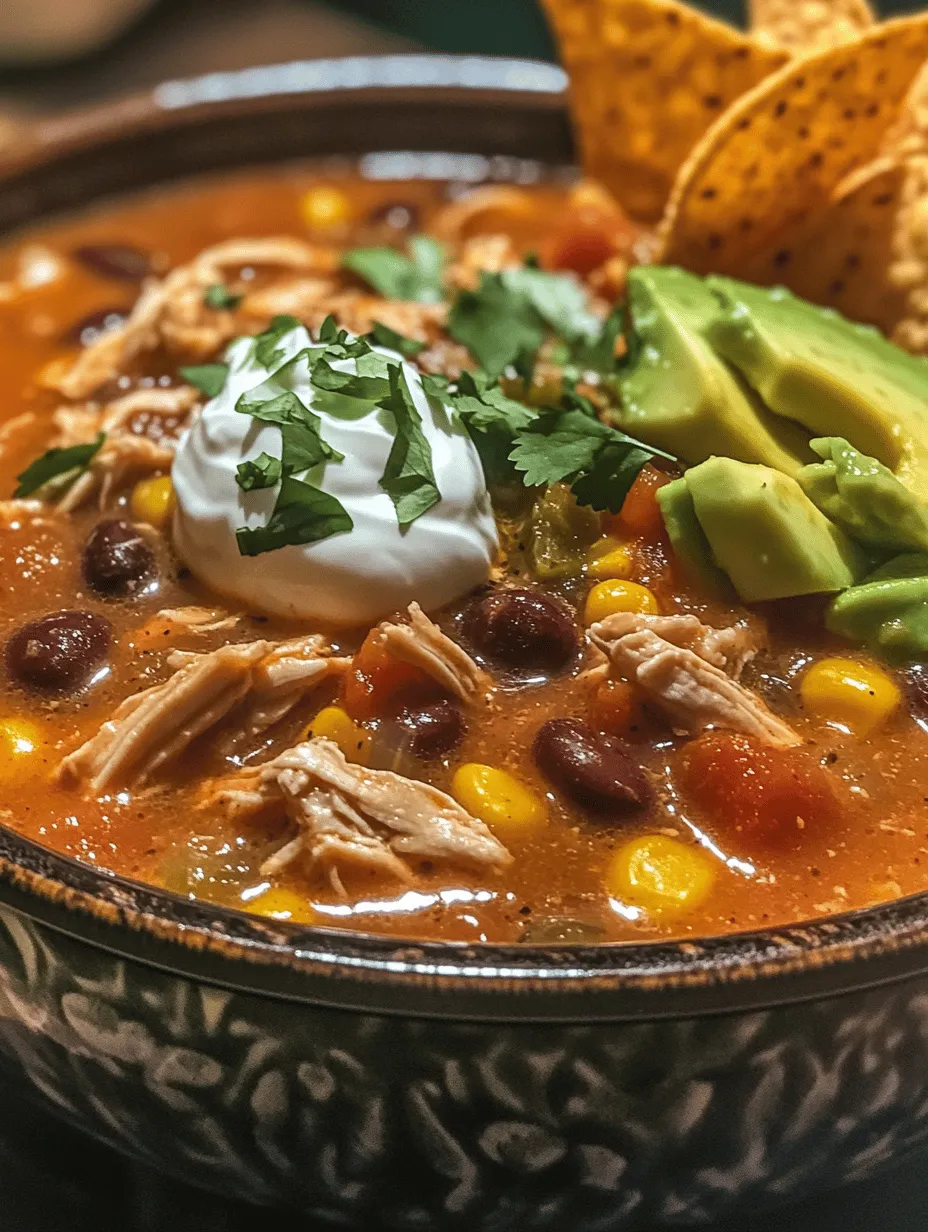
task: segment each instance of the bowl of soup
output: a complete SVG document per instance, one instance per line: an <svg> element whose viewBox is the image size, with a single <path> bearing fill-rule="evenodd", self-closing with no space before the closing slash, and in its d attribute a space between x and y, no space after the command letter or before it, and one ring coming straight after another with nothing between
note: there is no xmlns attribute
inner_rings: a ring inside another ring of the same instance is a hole
<svg viewBox="0 0 928 1232"><path fill-rule="evenodd" d="M861 92L882 72L887 125L903 129L928 41L922 18L847 32L797 53L661 3L646 7L665 33L695 20L697 62L755 67L724 102L707 102L680 182L661 190L667 147L640 127L599 150L578 71L572 99L588 174L577 170L561 70L530 62L408 57L290 65L187 81L26 132L0 169L0 375L0 619L4 680L0 733L0 1053L51 1108L119 1150L201 1186L363 1227L614 1228L701 1222L863 1176L923 1141L925 1036L928 515L928 362L921 358L912 261L878 289L873 252L905 241L912 164L875 129L799 218L782 217L782 196L731 190L741 213L722 210L733 143L789 98L810 141L832 142L816 80ZM737 254L751 228L773 233Z"/></svg>

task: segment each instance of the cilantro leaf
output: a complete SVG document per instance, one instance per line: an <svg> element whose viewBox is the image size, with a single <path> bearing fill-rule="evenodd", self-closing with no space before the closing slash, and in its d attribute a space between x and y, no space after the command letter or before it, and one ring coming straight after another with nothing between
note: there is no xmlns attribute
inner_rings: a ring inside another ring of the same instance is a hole
<svg viewBox="0 0 928 1232"><path fill-rule="evenodd" d="M394 505L400 527L405 528L435 505L441 498L435 479L430 445L422 430L422 420L408 387L405 376L399 364L389 366L390 394L378 404L393 414L396 427L396 434L380 483L381 488L389 495Z"/></svg>
<svg viewBox="0 0 928 1232"><path fill-rule="evenodd" d="M291 315L282 314L274 317L267 330L255 337L255 359L268 370L272 370L286 354L278 345L281 339L293 330L300 327L302 323L295 317Z"/></svg>
<svg viewBox="0 0 928 1232"><path fill-rule="evenodd" d="M273 487L280 481L282 474L282 465L280 460L272 457L263 451L256 459L245 461L239 464L236 471L236 481L241 490L248 491Z"/></svg>
<svg viewBox="0 0 928 1232"><path fill-rule="evenodd" d="M214 398L221 392L225 385L230 365L220 362L179 368L179 375L190 384L197 388L208 398Z"/></svg>
<svg viewBox="0 0 928 1232"><path fill-rule="evenodd" d="M457 341L466 346L491 378L499 377L509 365L519 362L524 356L535 356L548 334L547 324L524 289L510 289L502 274L483 272L477 291L462 291L451 309L448 320L448 332Z"/></svg>
<svg viewBox="0 0 928 1232"><path fill-rule="evenodd" d="M281 482L281 487L273 513L265 526L252 528L243 527L236 530L236 538L241 556L255 556L287 546L315 542L353 529L353 520L337 499L314 486L291 476L285 476Z"/></svg>
<svg viewBox="0 0 928 1232"><path fill-rule="evenodd" d="M217 283L210 286L206 291L204 297L204 302L208 307L218 310L233 310L240 304L244 296L230 292L223 284Z"/></svg>
<svg viewBox="0 0 928 1232"><path fill-rule="evenodd" d="M313 367L310 380L313 386L323 391L368 401L376 402L390 394L390 385L387 376L375 374L367 375L361 371L360 360L357 373L337 371L324 357L318 360ZM378 356L383 372L387 371L387 363L383 358Z"/></svg>
<svg viewBox="0 0 928 1232"><path fill-rule="evenodd" d="M598 332L600 323L598 318L588 310L585 292L576 281L567 275L545 271L530 265L503 271L501 276L505 286L513 295L526 298L555 333L568 342L581 341Z"/></svg>
<svg viewBox="0 0 928 1232"><path fill-rule="evenodd" d="M342 255L342 265L387 298L432 303L440 303L444 293L443 281L444 247L435 240L426 236L415 236L409 242L409 256L389 247L371 247L354 249Z"/></svg>
<svg viewBox="0 0 928 1232"><path fill-rule="evenodd" d="M17 477L18 485L14 492L14 498L28 497L53 479L66 475L71 471L78 472L85 470L104 443L106 433L100 432L94 441L65 448L52 448L35 460Z"/></svg>
<svg viewBox="0 0 928 1232"><path fill-rule="evenodd" d="M511 459L518 470L524 473L524 482L529 486L544 486L559 482L589 468L603 444L603 439L611 430L597 420L592 420L581 411L548 411L539 415L535 422L518 434Z"/></svg>
<svg viewBox="0 0 928 1232"><path fill-rule="evenodd" d="M464 372L458 382L457 391L452 397L452 404L467 427L482 430L505 430L512 435L524 428L535 419L536 413L521 403L506 396L498 385L489 385L478 380L473 373Z"/></svg>
<svg viewBox="0 0 928 1232"><path fill-rule="evenodd" d="M642 467L655 456L670 457L661 451L646 446L579 409L543 411L530 425L518 433L510 459L528 486L546 486L563 481L568 482L579 503L601 510L619 511L632 482Z"/></svg>
<svg viewBox="0 0 928 1232"><path fill-rule="evenodd" d="M419 354L425 348L426 344L415 339L409 338L381 322L375 320L368 336L374 343L398 352L406 358L412 358Z"/></svg>
<svg viewBox="0 0 928 1232"><path fill-rule="evenodd" d="M264 401L248 402L246 393L241 396L236 405L236 410L261 421L280 426L282 439L282 471L285 476L308 470L324 461L342 461L344 456L323 440L320 430L321 418L306 407L293 391L285 391Z"/></svg>
<svg viewBox="0 0 928 1232"><path fill-rule="evenodd" d="M572 490L579 504L614 513L620 512L626 497L639 472L654 456L653 452L645 446L606 441L595 456L587 472L577 477L572 484Z"/></svg>
<svg viewBox="0 0 928 1232"><path fill-rule="evenodd" d="M624 310L622 306L616 306L601 325L599 331L587 338L581 339L571 346L569 356L570 365L576 370L597 372L605 374L613 372L617 369L616 345L623 332L624 326Z"/></svg>

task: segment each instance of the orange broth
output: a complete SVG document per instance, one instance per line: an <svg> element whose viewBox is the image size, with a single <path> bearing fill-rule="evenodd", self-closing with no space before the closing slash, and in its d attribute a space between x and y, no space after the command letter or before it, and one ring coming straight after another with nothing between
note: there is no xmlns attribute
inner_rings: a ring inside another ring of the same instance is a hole
<svg viewBox="0 0 928 1232"><path fill-rule="evenodd" d="M803 717L795 683L804 665L823 654L848 652L821 632L815 606L796 601L767 611L771 642L744 677L807 739L809 754L832 780L841 802L840 817L807 817L769 833L712 815L674 788L673 766L685 741L652 715L638 732L623 733L658 787L657 809L645 819L603 822L568 804L539 773L530 751L535 732L547 718L591 716L591 690L574 669L539 683L504 688L490 717L470 727L458 750L417 770L420 776L447 790L456 765L478 761L507 770L546 801L548 823L522 837L505 835L515 862L499 874L423 865L408 888L377 879L353 881L345 898L324 880L288 873L276 883L307 902L292 918L410 937L500 941L551 937L550 918L580 921L582 935L615 941L745 930L838 912L928 889L928 729L904 706L876 736L862 741ZM167 542L158 546L158 589L125 602L101 599L83 584L80 567L83 542L101 515L93 504L68 517L53 517L0 530L0 640L24 623L58 609L80 608L104 614L115 628L114 642L103 677L75 696L48 697L5 683L0 720L19 717L37 725L42 737L39 755L0 763L4 824L80 860L196 898L258 911L268 883L258 866L285 836L197 807L197 787L204 776L228 771L220 734L200 741L149 786L89 800L51 780L60 758L91 735L125 697L168 676L164 646L206 650L223 644L229 633L171 634L148 624L162 608L220 604L173 562ZM150 254L155 270L167 270L224 238L308 233L301 203L308 189L321 181L342 187L352 215L315 238L337 247L396 240L389 207L401 207L422 231L448 203L448 184L426 181L378 183L344 170L302 168L207 179L109 203L16 237L0 251L0 281L14 277L23 248L39 244L64 258L61 276L0 303L0 495L11 496L19 472L49 445L50 416L62 399L41 384L45 366L76 354L63 339L78 320L100 309L131 307L138 287L103 277L68 257L80 244L128 244ZM603 884L610 858L629 838L654 831L699 843L718 867L714 890L700 907L668 916L639 910L610 896ZM732 619L680 583L660 532L638 537L626 530L636 580L652 586L666 610ZM313 695L249 754L261 760L292 744L316 711L337 693ZM539 229L559 225L568 189L555 184L532 187L537 214L519 243L534 245ZM179 359L159 353L140 363L124 382L174 382ZM276 620L249 619L235 638L293 636L301 630ZM589 582L582 578L558 590L579 611ZM332 632L334 644L352 653L366 632ZM121 491L106 512L125 510L128 493ZM16 418L33 411L36 420L17 428ZM449 629L465 601L443 617Z"/></svg>

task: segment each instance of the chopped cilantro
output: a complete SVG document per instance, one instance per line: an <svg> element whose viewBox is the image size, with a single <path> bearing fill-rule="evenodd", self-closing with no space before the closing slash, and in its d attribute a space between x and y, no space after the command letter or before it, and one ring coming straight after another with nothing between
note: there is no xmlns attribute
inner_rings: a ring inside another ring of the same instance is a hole
<svg viewBox="0 0 928 1232"><path fill-rule="evenodd" d="M285 357L285 351L277 345L285 335L300 327L302 323L295 316L282 314L274 317L267 330L255 337L255 353L256 361L270 371Z"/></svg>
<svg viewBox="0 0 928 1232"><path fill-rule="evenodd" d="M349 532L353 527L353 521L338 499L310 484L291 476L284 476L273 514L265 526L252 528L242 527L235 532L240 554L246 556L254 556L286 546L315 542L337 534Z"/></svg>
<svg viewBox="0 0 928 1232"><path fill-rule="evenodd" d="M374 247L354 249L342 255L342 265L387 298L432 303L439 303L444 296L443 271L445 254L443 246L431 237L420 235L412 238L409 243L409 256L389 247Z"/></svg>
<svg viewBox="0 0 928 1232"><path fill-rule="evenodd" d="M180 368L179 373L188 383L196 387L208 398L216 397L223 390L229 371L229 365L221 362L184 367Z"/></svg>
<svg viewBox="0 0 928 1232"><path fill-rule="evenodd" d="M415 405L402 369L398 363L389 366L390 394L378 404L392 413L395 421L396 433L380 484L390 497L394 505L400 527L405 528L430 509L441 499L434 475L430 445L422 430L420 413Z"/></svg>
<svg viewBox="0 0 928 1232"><path fill-rule="evenodd" d="M377 360L377 364L366 365L362 364L362 358L357 359L357 373L339 371L334 369L325 357L319 359L312 368L311 382L314 387L323 391L367 401L376 402L390 394L390 386L387 374L388 363L381 355L371 357Z"/></svg>
<svg viewBox="0 0 928 1232"><path fill-rule="evenodd" d="M243 295L230 292L222 283L217 283L210 286L206 291L204 297L204 302L208 307L218 310L234 310L242 302Z"/></svg>
<svg viewBox="0 0 928 1232"><path fill-rule="evenodd" d="M293 391L285 391L263 401L249 402L246 394L239 398L235 410L259 420L277 425L281 428L282 444L282 470L284 475L290 475L310 469L321 462L342 460L344 455L335 450L323 440L320 432L321 418L306 407Z"/></svg>
<svg viewBox="0 0 928 1232"><path fill-rule="evenodd" d="M589 311L584 290L576 281L567 275L545 271L527 264L524 268L505 270L501 275L504 285L513 296L526 298L555 333L569 342L585 340L598 332L600 325L599 319Z"/></svg>
<svg viewBox="0 0 928 1232"><path fill-rule="evenodd" d="M594 372L605 374L614 372L619 364L616 355L617 341L622 334L624 326L624 311L622 307L616 307L592 336L579 339L570 346L568 352L568 366L571 373Z"/></svg>
<svg viewBox="0 0 928 1232"><path fill-rule="evenodd" d="M29 465L18 477L18 485L14 492L14 498L28 497L52 480L66 475L70 472L79 472L85 470L104 443L106 433L100 432L94 441L63 448L52 448Z"/></svg>
<svg viewBox="0 0 928 1232"><path fill-rule="evenodd" d="M524 289L511 290L502 274L483 272L477 291L462 291L451 309L448 320L448 332L457 341L466 346L491 378L499 377L507 367L537 353L548 334L548 326Z"/></svg>
<svg viewBox="0 0 928 1232"><path fill-rule="evenodd" d="M282 465L280 460L272 457L263 451L256 459L246 461L238 465L236 472L236 481L241 490L248 491L273 487L280 481L282 474Z"/></svg>
<svg viewBox="0 0 928 1232"><path fill-rule="evenodd" d="M381 322L374 320L368 338L378 345L394 350L406 358L413 358L424 349L426 344L415 339L409 338Z"/></svg>
<svg viewBox="0 0 928 1232"><path fill-rule="evenodd" d="M568 483L580 503L601 510L619 511L630 487L641 468L655 456L669 457L629 437L579 409L543 411L526 427L517 433L510 458L528 486L545 486L564 481Z"/></svg>

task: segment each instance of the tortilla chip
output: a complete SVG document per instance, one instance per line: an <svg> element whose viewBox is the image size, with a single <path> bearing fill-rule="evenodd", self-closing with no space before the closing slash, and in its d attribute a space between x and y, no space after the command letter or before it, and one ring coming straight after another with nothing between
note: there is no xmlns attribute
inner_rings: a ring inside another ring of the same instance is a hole
<svg viewBox="0 0 928 1232"><path fill-rule="evenodd" d="M782 50L762 46L748 36L674 0L543 0L571 81L571 105L586 173L603 182L631 217L650 223L660 218L678 173L694 146L731 103L785 63L789 56Z"/></svg>
<svg viewBox="0 0 928 1232"><path fill-rule="evenodd" d="M852 320L873 325L890 334L904 313L905 295L888 278L893 259L893 228L902 199L907 171L905 163L892 157L883 157L853 173L840 185L830 205L788 240L781 236L777 251L766 251L745 267L743 278L764 285L786 284L798 296L835 309Z"/></svg>
<svg viewBox="0 0 928 1232"><path fill-rule="evenodd" d="M742 277L757 253L780 251L780 237L794 235L797 228L826 210L843 179L878 156L884 138L898 119L908 91L928 55L928 14L884 23L854 42L792 62L733 105L706 135L681 172L662 225L658 259L701 273L724 273Z"/></svg>
<svg viewBox="0 0 928 1232"><path fill-rule="evenodd" d="M876 24L877 20L867 0L749 0L751 31L759 40L772 47L781 48L793 54L808 54L851 41Z"/></svg>

